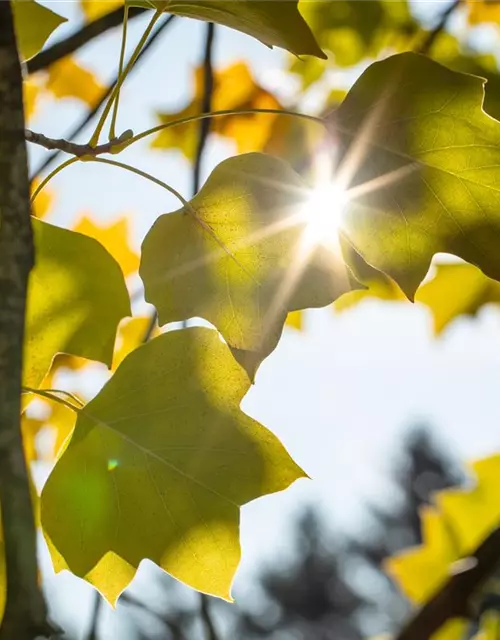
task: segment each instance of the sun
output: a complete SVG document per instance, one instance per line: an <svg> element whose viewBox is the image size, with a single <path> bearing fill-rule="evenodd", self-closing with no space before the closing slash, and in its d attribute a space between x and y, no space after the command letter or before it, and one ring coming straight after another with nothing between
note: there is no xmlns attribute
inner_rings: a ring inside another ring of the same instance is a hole
<svg viewBox="0 0 500 640"><path fill-rule="evenodd" d="M320 244L333 249L338 248L339 238L339 231L342 225L343 215L348 202L347 191L338 184L333 183L320 185L312 189L302 208L301 217L306 223L304 238L307 245L311 246Z"/></svg>

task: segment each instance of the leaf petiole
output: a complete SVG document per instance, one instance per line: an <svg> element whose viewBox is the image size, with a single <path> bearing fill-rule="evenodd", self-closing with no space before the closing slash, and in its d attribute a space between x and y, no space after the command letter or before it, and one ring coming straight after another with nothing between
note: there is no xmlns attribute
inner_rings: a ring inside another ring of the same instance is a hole
<svg viewBox="0 0 500 640"><path fill-rule="evenodd" d="M138 43L131 57L117 81L110 95L102 113L98 123L89 143L94 146L97 145L103 128L114 102L117 97L121 87L130 71L135 63L145 43L158 19L162 16L162 10L156 10L145 31Z"/></svg>
<svg viewBox="0 0 500 640"><path fill-rule="evenodd" d="M325 120L320 117L293 111L278 109L254 108L256 109L234 110L225 110L215 111L189 116L153 127L132 137L121 147L125 148L138 141L144 138L167 129L202 120L204 119L228 116L236 116L258 114L269 114L293 117L311 121L325 126Z"/></svg>
<svg viewBox="0 0 500 640"><path fill-rule="evenodd" d="M76 156L64 162L57 167L45 177L37 187L31 197L31 203L33 203L39 194L51 179L57 175L60 171L81 159L77 156Z"/></svg>
<svg viewBox="0 0 500 640"><path fill-rule="evenodd" d="M124 73L124 63L126 46L129 5L125 3L124 8L124 14L122 36L119 65L117 86ZM113 105L113 111L110 125L109 140L114 140L116 137L116 123L117 119L120 95L120 86L118 88Z"/></svg>
<svg viewBox="0 0 500 640"><path fill-rule="evenodd" d="M77 398L74 394L62 390L52 389L37 389L23 386L22 391L26 393L32 393L41 397L54 401L67 407L78 413L80 412L84 405L81 400ZM62 394L69 397L80 406L73 405L71 402L55 394Z"/></svg>
<svg viewBox="0 0 500 640"><path fill-rule="evenodd" d="M99 158L92 158L88 161L96 162L113 166L124 169L142 177L160 186L176 197L185 207L194 213L192 206L179 192L168 184L162 181L148 173L125 163L105 158L97 157Z"/></svg>

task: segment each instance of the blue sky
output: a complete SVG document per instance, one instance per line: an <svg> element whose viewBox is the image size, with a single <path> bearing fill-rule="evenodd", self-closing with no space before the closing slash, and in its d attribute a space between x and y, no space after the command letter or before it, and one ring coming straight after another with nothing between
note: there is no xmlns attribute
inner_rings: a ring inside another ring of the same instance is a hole
<svg viewBox="0 0 500 640"><path fill-rule="evenodd" d="M314 502L346 529L358 526L365 500L382 499L387 488L384 480L405 429L418 421L430 422L445 445L467 460L500 450L500 311L486 308L477 319L458 320L438 341L432 337L430 316L422 306L369 302L336 316L330 309L307 312L305 332L286 331L278 349L265 361L243 405L244 410L276 433L313 480L301 480L286 492L256 501L242 509L243 561L235 583L235 594L242 593L259 564L286 552L291 517L301 504ZM127 214L132 224L134 243L137 247L157 215L179 207L174 198L152 184L110 167L82 163L60 174L51 185L57 200L48 221L67 226L86 211L102 222ZM180 19L123 88L118 130L132 128L137 132L156 124L155 111L181 108L190 95L193 68L199 60L203 33L203 24ZM216 45L216 65L225 65L242 57L249 62L259 82L288 95L293 88L283 81L284 52L269 49L242 34L219 27ZM147 141L128 151L124 159L174 185L184 196L189 196L190 168L180 154L149 151ZM119 34L115 32L90 45L77 57L106 82L115 72L119 50ZM68 100L43 106L30 127L59 138L72 126L82 107ZM46 584L72 603L78 598L84 621L87 590L67 575L50 576ZM205 161L205 172L233 151L229 145L211 142ZM46 3L68 18L79 15L77 2ZM427 15L443 9L445 2L420 2L416 10ZM94 378L85 381L85 389L96 391L106 374L97 366ZM128 42L135 42L145 24L141 18L133 23ZM35 167L43 152L35 150L33 156ZM313 99L307 105L314 109Z"/></svg>

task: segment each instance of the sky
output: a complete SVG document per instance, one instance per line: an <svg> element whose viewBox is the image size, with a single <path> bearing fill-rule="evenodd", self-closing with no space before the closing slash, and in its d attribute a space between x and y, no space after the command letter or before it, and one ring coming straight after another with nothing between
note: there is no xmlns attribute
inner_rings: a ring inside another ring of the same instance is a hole
<svg viewBox="0 0 500 640"><path fill-rule="evenodd" d="M233 592L242 597L258 568L289 549L292 518L304 504L317 504L335 525L351 530L359 526L366 501L382 500L389 489L385 480L406 430L416 423L429 423L444 448L468 461L500 450L500 310L491 308L482 311L478 318L457 320L437 341L433 336L431 318L425 308L417 305L369 301L336 316L331 309L307 311L305 331L286 330L277 350L261 365L255 384L243 401L243 409L277 435L312 479L297 481L288 491L255 501L242 509L242 561ZM127 214L133 231L133 243L136 248L158 215L179 208L175 199L157 186L114 168L82 163L62 172L51 184L56 203L47 221L67 226L88 211L102 224ZM118 130L132 128L136 133L157 123L154 112L184 107L192 89L192 69L199 61L203 35L203 23L178 19L123 87ZM287 56L235 31L217 28L215 58L218 67L244 57L260 83L286 96L293 94L293 85L281 72ZM149 150L147 140L123 154L123 159L155 175L189 197L191 175L188 163L176 152L166 153ZM48 593L71 605L78 601L80 614L73 609L62 621L79 627L86 619L91 600L87 587L67 574L53 575L44 554ZM119 34L116 30L86 47L77 57L106 83L115 72L119 51ZM49 136L62 137L83 109L75 102L67 100L44 105L30 127ZM204 176L218 162L235 150L219 141L209 145L204 164ZM95 393L106 378L104 368L96 364L94 377L83 382L87 394ZM77 2L46 3L67 18L79 15ZM416 10L430 19L446 5L442 2L420 2ZM144 20L138 18L130 27L129 42L135 42L144 27ZM44 152L39 149L31 150L33 167L37 165ZM107 624L103 638L117 637L115 628ZM141 569L137 581L140 588L148 574ZM305 104L314 111L314 94Z"/></svg>

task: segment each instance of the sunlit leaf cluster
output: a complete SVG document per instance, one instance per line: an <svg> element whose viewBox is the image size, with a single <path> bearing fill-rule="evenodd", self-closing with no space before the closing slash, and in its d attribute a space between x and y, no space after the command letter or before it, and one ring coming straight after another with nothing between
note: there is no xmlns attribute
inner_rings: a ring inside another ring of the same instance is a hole
<svg viewBox="0 0 500 640"><path fill-rule="evenodd" d="M406 1L325 1L223 0L102 2L81 0L81 15L89 23L122 6L146 8L150 23L133 56L139 53L153 27L164 13L216 23L288 52L285 64L302 89L296 104L288 103L240 61L214 70L209 131L231 146L231 156L216 166L192 198L159 179L120 161L119 154L147 136L158 158L173 151L196 164L207 71L201 66L194 70L193 97L178 110L159 109L157 126L149 131L118 137L114 129L121 85L131 70L124 64L89 144L92 151L102 143L105 120L112 114L106 159L86 151L68 162L108 162L152 181L179 199L179 206L158 216L139 248L131 240L127 214L104 226L86 211L70 229L46 222L54 206L48 175L33 180L33 223L37 260L30 279L24 357L22 429L26 461L52 463L53 469L35 506L56 572L65 569L93 584L113 605L147 558L196 590L230 600L232 583L240 558L239 523L241 506L258 497L284 489L306 475L272 433L241 410L240 404L252 383L258 383L258 367L278 347L285 325L302 330L306 309L330 306L338 314L370 298L429 308L436 336L459 316L475 316L486 304L500 304L500 95L500 77L495 56L473 50L470 41L443 30L429 46L430 29L421 25ZM500 461L494 456L474 465L478 484L469 492L445 492L422 514L424 545L389 561L388 568L414 603L421 606L446 579L454 562L472 552L498 521ZM44 102L69 97L92 109L106 93L100 78L72 55L25 79L25 117L30 120ZM33 0L13 0L21 58L33 59L65 19ZM84 373L99 362L108 381L88 403L71 385L69 373ZM496 5L472 0L460 9L470 26L500 20ZM300 98L315 90L323 95L314 114L299 113ZM154 316L134 312L139 282L139 297L154 307ZM450 640L464 627L452 624L441 636Z"/></svg>

